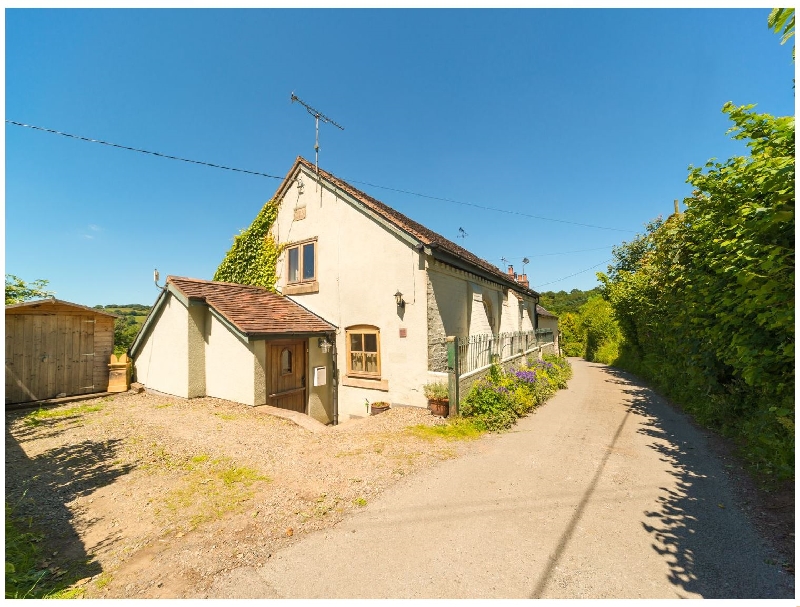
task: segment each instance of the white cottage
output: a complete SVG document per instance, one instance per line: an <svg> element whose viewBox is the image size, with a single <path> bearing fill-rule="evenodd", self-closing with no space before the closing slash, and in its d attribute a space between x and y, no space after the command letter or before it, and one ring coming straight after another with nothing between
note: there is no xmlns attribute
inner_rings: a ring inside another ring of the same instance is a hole
<svg viewBox="0 0 800 607"><path fill-rule="evenodd" d="M241 309L228 300L236 298L231 284L197 280L216 295L197 295L197 301L208 308L203 319L194 319L190 279L171 278L159 314L180 316L178 330L168 321L170 336L173 352L169 355L153 341L161 322L153 318L132 347L138 381L158 390L182 396L199 396L203 393L253 405L266 404L296 408L327 424L367 415L365 403L378 401L426 407L423 384L444 380L447 361L445 337L535 330L538 326L538 293L530 289L526 276L503 271L299 156L273 198L279 202L279 212L270 233L284 248L277 267L277 295L259 294L263 301ZM287 373L283 351L276 346L272 358L262 353L271 347L261 328L249 335L243 324L248 311L265 320L278 309L277 299L304 310L314 317L282 324L279 339L295 339L294 361L302 361L303 368L294 387L278 382ZM179 365L188 384L165 389L162 377L173 376L168 365ZM237 357L208 350L215 339L227 341ZM198 353L204 343L204 363L184 361L191 342ZM204 368L205 387L193 376L192 365ZM197 327L219 332L229 331L230 336L210 338ZM239 378L224 370L236 367ZM281 395L294 389L292 400Z"/></svg>

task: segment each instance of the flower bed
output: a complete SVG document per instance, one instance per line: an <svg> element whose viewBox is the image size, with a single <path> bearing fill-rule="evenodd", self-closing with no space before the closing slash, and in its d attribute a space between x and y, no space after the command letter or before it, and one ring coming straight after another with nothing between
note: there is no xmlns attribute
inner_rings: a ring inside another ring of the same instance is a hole
<svg viewBox="0 0 800 607"><path fill-rule="evenodd" d="M547 354L540 361L530 357L520 368L505 371L498 365L493 365L487 377L476 382L467 395L461 407L461 413L464 417L473 418L477 426L492 431L504 430L514 425L518 419L543 403L559 389L566 388L567 382L572 375L572 370L566 358Z"/></svg>

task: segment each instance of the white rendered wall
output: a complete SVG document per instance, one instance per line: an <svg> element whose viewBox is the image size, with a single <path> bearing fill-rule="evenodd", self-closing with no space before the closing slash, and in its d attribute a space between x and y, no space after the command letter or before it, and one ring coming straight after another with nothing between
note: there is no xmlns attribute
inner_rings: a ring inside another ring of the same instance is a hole
<svg viewBox="0 0 800 607"><path fill-rule="evenodd" d="M254 385L255 383L254 362L255 355L254 346L259 345L263 348L263 342L244 343L209 311L206 315L205 332L206 341L205 358L205 375L206 395L248 405L264 404L264 402L255 403Z"/></svg>
<svg viewBox="0 0 800 607"><path fill-rule="evenodd" d="M426 274L422 254L414 250L409 243L379 225L327 188L321 191L310 174L303 173L303 194L299 193L296 182L286 190L273 230L273 236L282 244L317 238L317 271L318 293L291 295L289 297L338 327L336 344L339 355L339 421L367 415L365 400L372 402L381 401L425 407L427 403L421 388L427 380L427 357ZM381 381L353 381L347 377L345 328L362 324L380 328ZM278 290L285 288L286 253L278 261ZM394 293L401 291L406 304L404 308L396 307ZM294 219L303 213L294 213L297 207L305 209L303 219ZM400 329L406 329L406 337L400 337ZM358 383L362 386L349 386L345 383Z"/></svg>
<svg viewBox="0 0 800 607"><path fill-rule="evenodd" d="M189 398L188 365L189 342L188 335L188 312L186 307L170 293L167 293L165 302L157 318L153 319L143 345L134 359L135 374L138 382L153 390L185 398Z"/></svg>

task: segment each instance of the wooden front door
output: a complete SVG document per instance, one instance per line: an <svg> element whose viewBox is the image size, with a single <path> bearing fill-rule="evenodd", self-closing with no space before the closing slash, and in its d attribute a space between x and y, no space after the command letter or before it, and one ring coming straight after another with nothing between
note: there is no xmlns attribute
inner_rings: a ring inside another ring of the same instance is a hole
<svg viewBox="0 0 800 607"><path fill-rule="evenodd" d="M61 394L68 396L96 392L93 382L94 354L94 320L90 317L71 315L6 314L6 404L49 399Z"/></svg>
<svg viewBox="0 0 800 607"><path fill-rule="evenodd" d="M268 404L274 406L304 413L306 412L306 341L267 341L268 361L267 365L269 381L268 390Z"/></svg>

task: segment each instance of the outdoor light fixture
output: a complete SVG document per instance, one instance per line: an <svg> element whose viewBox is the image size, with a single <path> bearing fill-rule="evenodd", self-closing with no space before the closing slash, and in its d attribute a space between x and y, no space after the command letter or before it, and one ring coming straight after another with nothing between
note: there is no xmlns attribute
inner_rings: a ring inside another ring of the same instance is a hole
<svg viewBox="0 0 800 607"><path fill-rule="evenodd" d="M327 340L327 338L322 337L318 339L318 346L322 351L324 353L328 353L333 345Z"/></svg>
<svg viewBox="0 0 800 607"><path fill-rule="evenodd" d="M403 300L402 293L398 290L394 295L396 303L397 306L403 308L405 307L405 301Z"/></svg>

